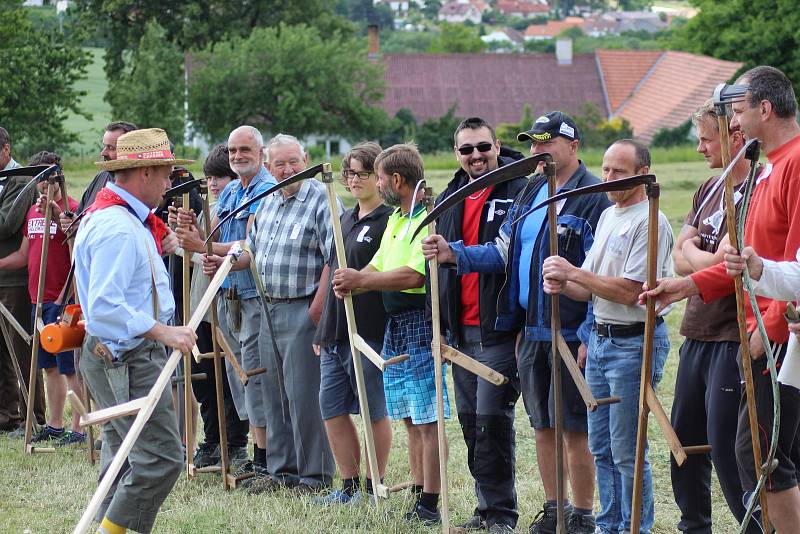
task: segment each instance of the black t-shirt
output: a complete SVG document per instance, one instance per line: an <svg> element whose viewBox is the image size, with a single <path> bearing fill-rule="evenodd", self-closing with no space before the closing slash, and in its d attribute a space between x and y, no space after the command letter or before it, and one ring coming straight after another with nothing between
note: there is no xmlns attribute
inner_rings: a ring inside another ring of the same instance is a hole
<svg viewBox="0 0 800 534"><path fill-rule="evenodd" d="M342 230L348 267L359 270L368 265L380 246L381 240L392 208L382 204L360 220L357 206L347 211L341 217ZM380 292L370 291L353 297L357 329L360 336L367 340L382 344L387 317ZM314 342L322 346L331 346L348 341L347 324L343 301L337 298L334 294L331 283L329 283L323 311L317 330ZM331 278L338 265L335 248L331 253L329 264Z"/></svg>

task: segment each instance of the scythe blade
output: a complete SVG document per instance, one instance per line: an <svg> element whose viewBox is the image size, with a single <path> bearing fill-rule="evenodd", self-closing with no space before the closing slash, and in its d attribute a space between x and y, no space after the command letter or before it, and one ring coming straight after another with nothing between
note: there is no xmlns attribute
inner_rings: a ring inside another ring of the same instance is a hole
<svg viewBox="0 0 800 534"><path fill-rule="evenodd" d="M602 193L616 191L625 191L643 185L653 185L656 181L656 176L652 174L646 174L642 175L637 175L617 180L604 182L567 191L555 195L546 199L533 207L511 223L515 224L534 211L554 202L571 197L595 193Z"/></svg>
<svg viewBox="0 0 800 534"><path fill-rule="evenodd" d="M306 179L312 178L323 171L323 164L318 164L279 182L275 185L250 199L234 210L230 212L222 218L207 237L205 242L208 242L211 238L219 229L223 224L256 202L269 195L285 187Z"/></svg>
<svg viewBox="0 0 800 534"><path fill-rule="evenodd" d="M412 235L412 241L419 232L429 224L437 219L443 213L452 207L463 201L470 195L487 187L508 181L521 176L526 176L534 172L540 163L553 160L549 153L538 153L521 160L516 161L490 172L460 188L437 205L420 223Z"/></svg>

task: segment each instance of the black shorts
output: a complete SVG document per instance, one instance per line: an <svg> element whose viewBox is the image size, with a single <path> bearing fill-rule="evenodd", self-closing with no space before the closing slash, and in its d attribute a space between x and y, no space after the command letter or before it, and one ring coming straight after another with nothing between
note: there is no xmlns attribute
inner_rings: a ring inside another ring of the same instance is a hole
<svg viewBox="0 0 800 534"><path fill-rule="evenodd" d="M550 342L527 340L523 338L519 343L517 349L517 360L520 386L525 407L532 427L538 430L555 428L554 392L552 386L552 359ZM574 432L587 433L587 408L573 380L562 361L561 377L562 381L563 430ZM576 359L580 342L567 342L572 354Z"/></svg>
<svg viewBox="0 0 800 534"><path fill-rule="evenodd" d="M778 461L777 469L768 477L765 487L767 491L777 492L796 487L800 478L800 441L797 436L800 425L800 389L779 383L780 393L780 425L775 457ZM759 427L760 443L762 458L767 458L773 429L773 390L765 356L752 362L754 386L754 396ZM752 491L758 479L755 469L745 391L744 385L739 410L739 416L736 441L736 455L740 478L745 491ZM773 350L781 363L787 349L785 343ZM739 362L741 374L741 352Z"/></svg>

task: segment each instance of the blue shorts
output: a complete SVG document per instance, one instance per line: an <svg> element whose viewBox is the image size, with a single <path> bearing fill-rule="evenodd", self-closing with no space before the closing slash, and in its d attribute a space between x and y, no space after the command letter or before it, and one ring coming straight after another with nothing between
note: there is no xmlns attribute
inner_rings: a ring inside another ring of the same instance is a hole
<svg viewBox="0 0 800 534"><path fill-rule="evenodd" d="M320 383L319 400L321 416L324 421L346 414L359 414L360 410L356 378L349 343L343 343L335 346L322 347L320 357ZM369 412L371 421L375 422L387 416L387 412L383 386L382 372L367 358L362 355L362 365ZM377 352L382 352L379 344L368 342Z"/></svg>
<svg viewBox="0 0 800 534"><path fill-rule="evenodd" d="M73 350L61 352L54 355L44 350L40 345L38 351L38 365L40 369L48 369L57 367L61 375L70 375L75 373L74 358L74 354ZM42 320L44 325L55 323L58 319L60 309L60 305L50 302L42 303ZM35 321L36 305L32 305L32 322Z"/></svg>
<svg viewBox="0 0 800 534"><path fill-rule="evenodd" d="M410 355L408 360L386 367L383 374L385 396L389 416L395 420L410 418L413 424L425 424L437 422L435 375L431 346L432 333L430 323L425 318L425 310L413 310L388 317L383 347L383 355L385 359L404 354ZM450 409L445 378L446 367L442 364L442 382L445 418L450 418Z"/></svg>

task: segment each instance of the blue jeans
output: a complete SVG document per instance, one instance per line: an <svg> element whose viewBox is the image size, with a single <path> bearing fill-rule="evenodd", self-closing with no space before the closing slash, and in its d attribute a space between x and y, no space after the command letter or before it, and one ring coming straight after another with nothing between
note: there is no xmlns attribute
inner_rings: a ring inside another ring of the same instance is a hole
<svg viewBox="0 0 800 534"><path fill-rule="evenodd" d="M589 448L595 459L596 473L600 504L600 509L596 517L596 524L602 534L617 534L624 530L630 530L631 511L636 445L638 411L643 343L643 336L623 337L600 337L594 329L590 338L585 376L593 395L598 398L616 396L622 399L620 403L598 407L596 411L588 413ZM664 365L669 351L669 342L666 323L656 326L653 345L653 388L662 379ZM650 533L654 520L654 506L652 480L650 466L645 453L641 533Z"/></svg>

